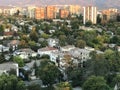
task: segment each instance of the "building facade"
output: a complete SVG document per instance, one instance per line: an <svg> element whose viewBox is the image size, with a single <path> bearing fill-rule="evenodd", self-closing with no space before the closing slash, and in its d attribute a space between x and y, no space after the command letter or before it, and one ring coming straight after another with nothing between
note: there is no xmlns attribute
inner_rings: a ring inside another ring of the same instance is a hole
<svg viewBox="0 0 120 90"><path fill-rule="evenodd" d="M86 22L90 21L94 24L96 24L97 20L97 8L92 6L86 6L88 7L83 7L83 23L86 24Z"/></svg>
<svg viewBox="0 0 120 90"><path fill-rule="evenodd" d="M106 23L111 20L114 21L117 19L118 9L112 8L104 10L102 12L102 23Z"/></svg>
<svg viewBox="0 0 120 90"><path fill-rule="evenodd" d="M56 7L54 6L47 6L46 9L46 19L52 19L56 18Z"/></svg>
<svg viewBox="0 0 120 90"><path fill-rule="evenodd" d="M65 9L60 9L59 13L60 15L59 14L60 18L67 18L69 15L69 11Z"/></svg>
<svg viewBox="0 0 120 90"><path fill-rule="evenodd" d="M35 11L35 19L45 19L45 8L41 7L40 8L36 8Z"/></svg>

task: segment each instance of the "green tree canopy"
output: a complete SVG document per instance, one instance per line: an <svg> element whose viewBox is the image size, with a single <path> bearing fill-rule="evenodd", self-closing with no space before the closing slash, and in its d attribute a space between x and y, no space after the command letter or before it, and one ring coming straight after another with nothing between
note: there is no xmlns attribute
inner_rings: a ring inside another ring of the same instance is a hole
<svg viewBox="0 0 120 90"><path fill-rule="evenodd" d="M0 76L0 90L26 90L26 88L24 82L20 80L18 80L16 76L12 75L9 76L4 74Z"/></svg>
<svg viewBox="0 0 120 90"><path fill-rule="evenodd" d="M110 87L106 84L106 80L102 77L99 76L95 77L97 76L92 76L90 77L84 82L83 86L83 90L110 90Z"/></svg>
<svg viewBox="0 0 120 90"><path fill-rule="evenodd" d="M45 86L46 85L50 86L54 83L56 82L54 81L60 78L60 73L61 75L60 71L56 65L52 62L48 60L44 60L46 61L41 61L41 64L39 68L39 76Z"/></svg>
<svg viewBox="0 0 120 90"><path fill-rule="evenodd" d="M14 56L13 59L14 62L18 63L19 67L23 67L24 66L24 62L23 59L17 56Z"/></svg>
<svg viewBox="0 0 120 90"><path fill-rule="evenodd" d="M34 30L34 27L30 33L30 39L33 41L37 42L39 37L39 36L35 29Z"/></svg>
<svg viewBox="0 0 120 90"><path fill-rule="evenodd" d="M76 42L76 46L80 48L84 48L86 46L86 42L83 40L77 40Z"/></svg>

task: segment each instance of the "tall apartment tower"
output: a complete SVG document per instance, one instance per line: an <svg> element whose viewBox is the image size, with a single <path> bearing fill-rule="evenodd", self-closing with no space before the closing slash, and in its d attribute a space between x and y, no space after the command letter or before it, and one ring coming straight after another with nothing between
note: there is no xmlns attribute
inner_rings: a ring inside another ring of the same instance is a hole
<svg viewBox="0 0 120 90"><path fill-rule="evenodd" d="M56 17L55 12L56 14L56 7L54 6L47 6L46 9L46 18L48 19L52 19Z"/></svg>
<svg viewBox="0 0 120 90"><path fill-rule="evenodd" d="M88 7L83 7L83 21L84 25L87 21L90 21L94 24L96 24L97 18L97 8L92 6L86 6Z"/></svg>
<svg viewBox="0 0 120 90"><path fill-rule="evenodd" d="M69 15L69 11L65 9L60 9L59 12L60 16L59 14L60 18L67 18Z"/></svg>
<svg viewBox="0 0 120 90"><path fill-rule="evenodd" d="M38 7L40 8L36 8L35 11L35 19L45 19L45 8L43 7Z"/></svg>

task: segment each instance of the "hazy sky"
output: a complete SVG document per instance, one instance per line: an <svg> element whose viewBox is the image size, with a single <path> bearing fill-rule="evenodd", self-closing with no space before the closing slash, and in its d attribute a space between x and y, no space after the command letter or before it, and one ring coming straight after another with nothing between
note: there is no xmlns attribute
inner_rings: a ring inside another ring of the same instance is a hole
<svg viewBox="0 0 120 90"><path fill-rule="evenodd" d="M120 9L120 5L118 4L120 4L120 0L0 0L0 5L17 5L21 6L28 5L43 5L47 4L45 5L54 4L72 4L87 5L92 5L90 4L100 7L119 7Z"/></svg>

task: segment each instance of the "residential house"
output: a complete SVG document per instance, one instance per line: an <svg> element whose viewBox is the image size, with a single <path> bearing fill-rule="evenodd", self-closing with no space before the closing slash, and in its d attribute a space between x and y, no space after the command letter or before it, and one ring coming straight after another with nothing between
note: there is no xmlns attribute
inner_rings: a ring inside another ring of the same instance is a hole
<svg viewBox="0 0 120 90"><path fill-rule="evenodd" d="M18 40L12 40L12 42L11 40L9 44L8 42L8 46L11 48L12 48L13 51L17 49L20 41Z"/></svg>
<svg viewBox="0 0 120 90"><path fill-rule="evenodd" d="M57 52L59 50L56 48L50 47L46 47L44 48L38 49L38 55L42 56L43 55L49 55L49 57L52 52Z"/></svg>
<svg viewBox="0 0 120 90"><path fill-rule="evenodd" d="M14 69L16 71L16 75L19 76L19 68L17 63L7 62L9 63L4 63L0 64L0 75L3 73L7 73L11 70Z"/></svg>
<svg viewBox="0 0 120 90"><path fill-rule="evenodd" d="M64 52L69 52L70 50L75 49L75 46L73 45L68 45L63 47L62 48L61 46L60 51L66 53Z"/></svg>
<svg viewBox="0 0 120 90"><path fill-rule="evenodd" d="M21 49L14 51L13 56L18 56L22 58L23 59L28 59L30 57L36 57L37 55L37 53L32 50L28 48L23 48L25 49Z"/></svg>
<svg viewBox="0 0 120 90"><path fill-rule="evenodd" d="M49 47L53 47L58 45L59 41L58 39L54 39L50 38L47 40L48 42Z"/></svg>
<svg viewBox="0 0 120 90"><path fill-rule="evenodd" d="M13 36L14 32L10 31L8 32L4 32L3 35L4 38L8 38Z"/></svg>
<svg viewBox="0 0 120 90"><path fill-rule="evenodd" d="M8 47L1 45L0 46L0 52L9 52L9 47Z"/></svg>
<svg viewBox="0 0 120 90"><path fill-rule="evenodd" d="M69 52L73 58L78 58L76 59L81 60L81 62L85 61L89 59L90 59L90 54L91 50L84 49L76 48L71 50L69 51L71 52Z"/></svg>

